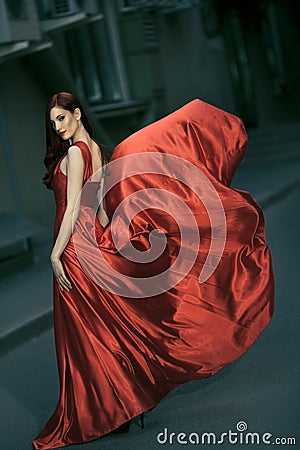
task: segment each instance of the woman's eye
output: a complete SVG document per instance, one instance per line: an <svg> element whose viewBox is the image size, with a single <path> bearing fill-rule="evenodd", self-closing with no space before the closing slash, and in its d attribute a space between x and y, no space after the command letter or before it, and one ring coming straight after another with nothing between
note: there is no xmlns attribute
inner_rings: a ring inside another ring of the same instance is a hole
<svg viewBox="0 0 300 450"><path fill-rule="evenodd" d="M61 121L66 117L64 116L60 116L59 119L59 121Z"/></svg>

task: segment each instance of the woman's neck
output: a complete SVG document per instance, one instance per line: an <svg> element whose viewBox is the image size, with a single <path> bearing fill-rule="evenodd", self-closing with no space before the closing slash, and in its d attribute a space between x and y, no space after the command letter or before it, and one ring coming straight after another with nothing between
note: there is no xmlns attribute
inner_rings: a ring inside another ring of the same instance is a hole
<svg viewBox="0 0 300 450"><path fill-rule="evenodd" d="M78 141L82 141L86 143L90 148L92 143L92 139L90 136L83 126L84 125L81 125L75 133L72 139L72 143L74 143Z"/></svg>

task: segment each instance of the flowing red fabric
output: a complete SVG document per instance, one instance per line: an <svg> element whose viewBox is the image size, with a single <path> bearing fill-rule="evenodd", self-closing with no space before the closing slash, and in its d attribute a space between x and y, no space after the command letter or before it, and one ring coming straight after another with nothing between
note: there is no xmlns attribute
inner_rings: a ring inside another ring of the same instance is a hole
<svg viewBox="0 0 300 450"><path fill-rule="evenodd" d="M95 204L100 182L93 181L91 153L85 143L78 142L85 166L80 210L72 236L61 259L73 289L61 292L53 277L55 338L60 384L60 397L54 413L33 443L35 449L49 449L93 440L111 431L125 422L154 406L173 389L186 381L207 378L241 356L255 341L270 321L274 306L274 282L270 252L265 239L264 217L260 207L247 192L231 188L230 182L246 150L247 138L242 121L237 117L199 100L194 100L173 113L130 136L117 146L105 174L106 208L111 221L104 229L95 215ZM67 177L60 171L60 161L56 167L52 184L57 208L54 233L56 239L66 206ZM202 281L200 276L205 266L208 271ZM158 252L154 260L151 253L153 249Z"/></svg>

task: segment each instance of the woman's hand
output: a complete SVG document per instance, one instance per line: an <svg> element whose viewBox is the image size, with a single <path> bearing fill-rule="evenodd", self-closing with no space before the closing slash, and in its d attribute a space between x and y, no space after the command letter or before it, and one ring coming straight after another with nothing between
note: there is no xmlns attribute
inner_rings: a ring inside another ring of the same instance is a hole
<svg viewBox="0 0 300 450"><path fill-rule="evenodd" d="M58 283L60 289L63 290L69 291L72 287L70 282L66 276L64 270L63 266L59 258L53 257L51 256L50 258L53 269L54 275Z"/></svg>

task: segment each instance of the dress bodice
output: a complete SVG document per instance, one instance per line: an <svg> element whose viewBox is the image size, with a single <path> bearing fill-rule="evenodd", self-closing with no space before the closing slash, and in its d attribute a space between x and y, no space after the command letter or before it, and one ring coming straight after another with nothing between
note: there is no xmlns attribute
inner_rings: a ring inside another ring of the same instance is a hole
<svg viewBox="0 0 300 450"><path fill-rule="evenodd" d="M60 166L63 159L66 155L65 153L58 162L55 167L51 186L53 190L55 199L56 209L56 214L54 226L54 239L56 238L67 204L67 176L62 171ZM82 155L84 164L83 185L92 177L93 173L91 153L86 143L82 141L78 141L73 144L80 148ZM84 198L81 199L81 203L92 206L92 199L94 200L99 187L99 182L89 182L89 189L84 189Z"/></svg>

